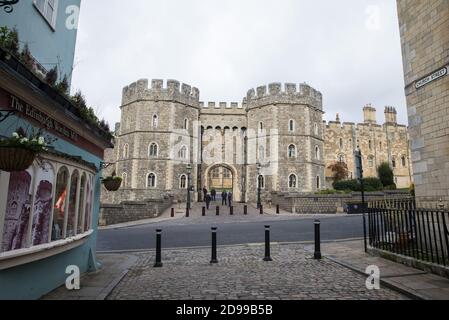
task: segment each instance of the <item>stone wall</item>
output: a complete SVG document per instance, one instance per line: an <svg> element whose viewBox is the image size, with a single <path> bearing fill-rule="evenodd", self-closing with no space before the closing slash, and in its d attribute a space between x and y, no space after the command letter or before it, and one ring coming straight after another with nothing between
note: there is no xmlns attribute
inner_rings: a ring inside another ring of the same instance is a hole
<svg viewBox="0 0 449 320"><path fill-rule="evenodd" d="M352 203L361 203L361 193L344 194L324 195L303 194L285 193L279 193L273 192L271 195L271 201L274 206L279 204L280 208L288 212L303 214L329 214L342 213L347 211L347 206ZM407 192L399 191L388 191L384 192L372 192L364 194L367 202L372 201L400 199L409 198L410 194Z"/></svg>
<svg viewBox="0 0 449 320"><path fill-rule="evenodd" d="M173 201L172 197L167 197L160 199L150 199L143 201L122 202L121 204L101 204L100 209L100 218L99 225L104 226L147 219L154 218L159 216L172 205Z"/></svg>

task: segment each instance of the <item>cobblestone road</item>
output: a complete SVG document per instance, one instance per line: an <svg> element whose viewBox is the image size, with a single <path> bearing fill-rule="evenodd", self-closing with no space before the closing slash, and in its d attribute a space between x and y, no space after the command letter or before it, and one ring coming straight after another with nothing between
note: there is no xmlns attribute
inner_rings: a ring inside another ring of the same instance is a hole
<svg viewBox="0 0 449 320"><path fill-rule="evenodd" d="M272 262L263 262L264 246L252 245L218 248L219 265L210 265L210 249L188 249L163 251L164 268L153 268L154 260L154 252L139 254L138 262L109 296L108 299L121 299L176 300L180 299L199 300L238 300L242 299L261 300L268 299L279 300L316 300L320 299L341 300L359 299L366 300L392 300L405 299L405 297L386 288L372 291L366 289L364 277L326 259L319 261L313 260L311 255L305 251L303 245L295 244L281 244L272 246Z"/></svg>

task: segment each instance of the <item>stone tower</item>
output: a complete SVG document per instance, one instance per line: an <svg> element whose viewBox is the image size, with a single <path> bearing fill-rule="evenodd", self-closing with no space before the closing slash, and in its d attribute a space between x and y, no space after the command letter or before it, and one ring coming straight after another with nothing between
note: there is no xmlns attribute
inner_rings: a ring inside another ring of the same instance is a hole
<svg viewBox="0 0 449 320"><path fill-rule="evenodd" d="M377 122L376 114L376 110L370 103L363 108L364 118L364 123L367 124L376 124Z"/></svg>
<svg viewBox="0 0 449 320"><path fill-rule="evenodd" d="M324 161L323 157L324 147L323 140L324 134L322 126L323 117L322 104L322 94L306 84L301 84L298 89L296 84L272 83L268 86L260 86L256 90L250 89L247 95L248 142L248 176L247 187L249 199L253 201L257 191L257 163L260 163L262 168L260 172L263 177L263 189L281 192L311 192L321 188L324 184Z"/></svg>
<svg viewBox="0 0 449 320"><path fill-rule="evenodd" d="M385 123L388 124L397 124L397 112L395 108L394 107L386 106L385 109L384 113L385 115Z"/></svg>

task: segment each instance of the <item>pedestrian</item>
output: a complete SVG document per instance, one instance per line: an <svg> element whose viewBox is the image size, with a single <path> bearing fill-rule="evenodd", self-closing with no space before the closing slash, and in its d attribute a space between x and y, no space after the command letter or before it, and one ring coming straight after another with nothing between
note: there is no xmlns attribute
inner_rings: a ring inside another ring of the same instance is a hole
<svg viewBox="0 0 449 320"><path fill-rule="evenodd" d="M211 201L212 199L211 197L207 192L205 198L206 206L207 210L209 210Z"/></svg>
<svg viewBox="0 0 449 320"><path fill-rule="evenodd" d="M227 193L225 189L222 193L222 205L227 205Z"/></svg>
<svg viewBox="0 0 449 320"><path fill-rule="evenodd" d="M214 189L212 189L211 193L212 199L212 201L216 201L216 190Z"/></svg>
<svg viewBox="0 0 449 320"><path fill-rule="evenodd" d="M205 202L206 196L208 194L208 190L206 188L205 186L203 189L203 197Z"/></svg>
<svg viewBox="0 0 449 320"><path fill-rule="evenodd" d="M229 207L232 207L233 198L233 194L234 193L230 192L228 194L228 203Z"/></svg>

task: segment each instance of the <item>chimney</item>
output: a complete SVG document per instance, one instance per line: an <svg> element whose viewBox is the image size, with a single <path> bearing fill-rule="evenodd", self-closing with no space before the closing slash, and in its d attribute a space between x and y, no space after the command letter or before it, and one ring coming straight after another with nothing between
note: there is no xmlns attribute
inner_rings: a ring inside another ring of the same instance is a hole
<svg viewBox="0 0 449 320"><path fill-rule="evenodd" d="M397 112L395 108L390 106L386 106L385 109L385 124L397 124Z"/></svg>
<svg viewBox="0 0 449 320"><path fill-rule="evenodd" d="M363 108L364 118L364 123L367 124L377 124L376 115L376 110L370 103Z"/></svg>

